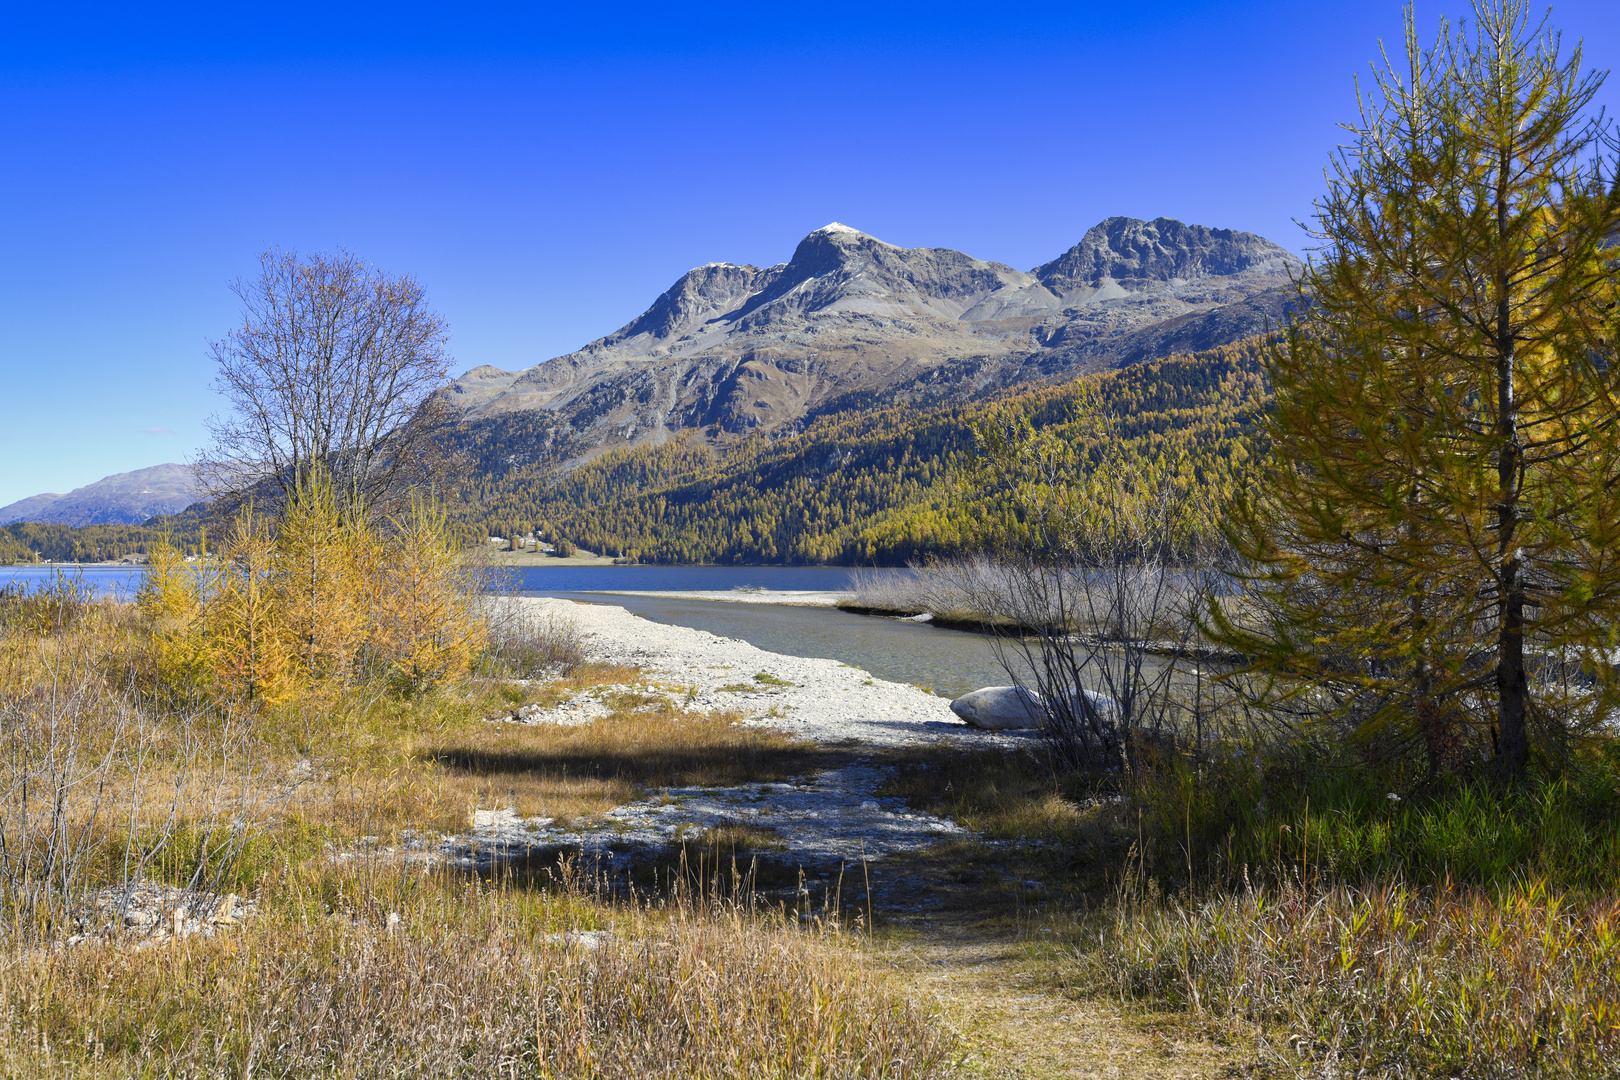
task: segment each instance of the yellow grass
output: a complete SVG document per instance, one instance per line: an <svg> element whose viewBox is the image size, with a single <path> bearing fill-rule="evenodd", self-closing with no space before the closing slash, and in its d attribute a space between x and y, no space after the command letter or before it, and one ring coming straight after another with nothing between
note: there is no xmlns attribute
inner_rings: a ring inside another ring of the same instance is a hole
<svg viewBox="0 0 1620 1080"><path fill-rule="evenodd" d="M284 705L243 707L143 690L144 625L127 608L89 608L44 634L0 622L0 705L16 720L9 762L65 762L61 749L103 752L139 729L139 753L98 757L86 783L61 787L60 815L33 785L5 811L40 853L68 837L88 854L65 871L72 880L42 918L0 920L0 1067L8 1076L784 1076L929 1077L953 1072L957 1042L935 1012L916 1001L859 940L835 926L679 894L685 876L657 903L611 901L564 874L548 887L484 883L393 856L368 856L404 828L461 830L474 807L512 806L524 814L583 818L662 786L783 779L808 767L803 745L725 714L683 715L677 691L647 685L636 670L582 667L548 686L473 681L403 699L382 685L318 683ZM206 845L240 835L225 885L247 893L251 913L228 930L144 947L122 935L64 944L89 890L121 880L126 857L153 851L145 876L185 882ZM489 722L482 718L591 691L604 693L610 716L579 728ZM770 835L728 835L728 847L772 847ZM69 707L54 704L58 686L71 690ZM112 792L96 819L97 791Z"/></svg>
<svg viewBox="0 0 1620 1080"><path fill-rule="evenodd" d="M909 997L870 961L861 945L828 923L807 928L742 908L688 900L643 907L606 906L577 886L537 892L378 869L298 874L277 883L263 911L224 935L144 950L108 945L13 954L0 963L0 1063L10 1076L125 1076L742 1077L768 1076L927 1077L951 1073L957 1042L935 1013Z"/></svg>

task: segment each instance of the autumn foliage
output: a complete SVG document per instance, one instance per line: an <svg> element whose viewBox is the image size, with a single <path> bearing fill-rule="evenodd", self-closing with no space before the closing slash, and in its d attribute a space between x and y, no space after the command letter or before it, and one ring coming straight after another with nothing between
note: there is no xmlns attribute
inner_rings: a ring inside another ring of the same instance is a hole
<svg viewBox="0 0 1620 1080"><path fill-rule="evenodd" d="M278 520L246 508L234 519L220 546L190 562L170 545L154 549L136 604L151 624L150 664L159 684L218 697L278 703L314 686L376 681L412 695L464 675L483 646L486 629L477 606L475 572L464 561L444 512L430 501L416 500L408 513L379 528L344 512L328 480L317 471L302 481Z"/></svg>

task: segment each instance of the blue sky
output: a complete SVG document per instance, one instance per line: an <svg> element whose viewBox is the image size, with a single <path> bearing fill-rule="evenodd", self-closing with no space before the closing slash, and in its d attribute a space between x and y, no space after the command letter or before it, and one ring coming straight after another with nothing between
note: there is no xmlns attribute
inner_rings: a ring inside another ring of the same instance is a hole
<svg viewBox="0 0 1620 1080"><path fill-rule="evenodd" d="M1060 253L1106 215L1158 216L1255 231L1296 250L1340 122L1353 116L1353 79L1401 29L1395 1L1193 3L636 5L281 5L135 6L0 4L0 506L39 491L65 491L112 473L187 458L204 439L203 418L220 408L205 350L237 317L228 281L252 273L257 253L272 244L308 251L346 246L386 269L414 274L451 324L457 371L483 363L518 369L567 351L630 320L688 267L710 261L780 263L806 232L837 219L899 245L948 246L1027 269ZM1611 0L1558 3L1553 22L1601 69L1620 60L1620 7ZM1426 30L1459 3L1419 6Z"/></svg>

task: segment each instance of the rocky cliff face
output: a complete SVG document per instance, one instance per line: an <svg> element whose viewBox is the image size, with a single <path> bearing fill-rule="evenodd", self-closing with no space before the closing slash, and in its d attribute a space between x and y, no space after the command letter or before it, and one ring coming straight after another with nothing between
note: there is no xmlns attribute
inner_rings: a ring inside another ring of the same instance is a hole
<svg viewBox="0 0 1620 1080"><path fill-rule="evenodd" d="M547 429L580 452L661 438L677 428L702 428L717 437L754 430L791 430L815 414L847 403L967 397L990 386L1032 379L1053 379L1234 340L1282 319L1293 256L1258 235L1157 219L1109 218L1061 256L1027 273L945 248L899 248L836 222L806 236L786 263L764 269L718 262L689 271L632 323L573 352L517 373L477 367L452 384L447 396L468 419L487 421L539 409L551 414Z"/></svg>
<svg viewBox="0 0 1620 1080"><path fill-rule="evenodd" d="M1162 289L1174 283L1243 278L1252 275L1285 275L1288 267L1298 261L1293 256L1255 234L1191 225L1163 217L1150 222L1114 216L1091 228L1081 241L1057 259L1035 269L1034 274L1045 286L1068 299L1113 292L1129 294Z"/></svg>

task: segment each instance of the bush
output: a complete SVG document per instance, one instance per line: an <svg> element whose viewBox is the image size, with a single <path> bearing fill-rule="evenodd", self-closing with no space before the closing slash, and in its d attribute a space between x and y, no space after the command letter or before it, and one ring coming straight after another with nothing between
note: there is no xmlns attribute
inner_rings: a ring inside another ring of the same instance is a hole
<svg viewBox="0 0 1620 1080"><path fill-rule="evenodd" d="M496 601L485 654L487 675L521 679L535 679L571 673L584 663L585 656L578 626L571 620L548 615L543 619L532 617L518 605Z"/></svg>
<svg viewBox="0 0 1620 1080"><path fill-rule="evenodd" d="M418 501L385 532L342 516L328 480L317 473L303 484L275 526L246 508L236 519L222 549L189 565L167 544L155 547L136 603L152 626L148 673L155 687L277 704L315 683L341 685L374 679L408 696L466 675L487 634L480 608L483 577L458 549L457 534L438 505Z"/></svg>

